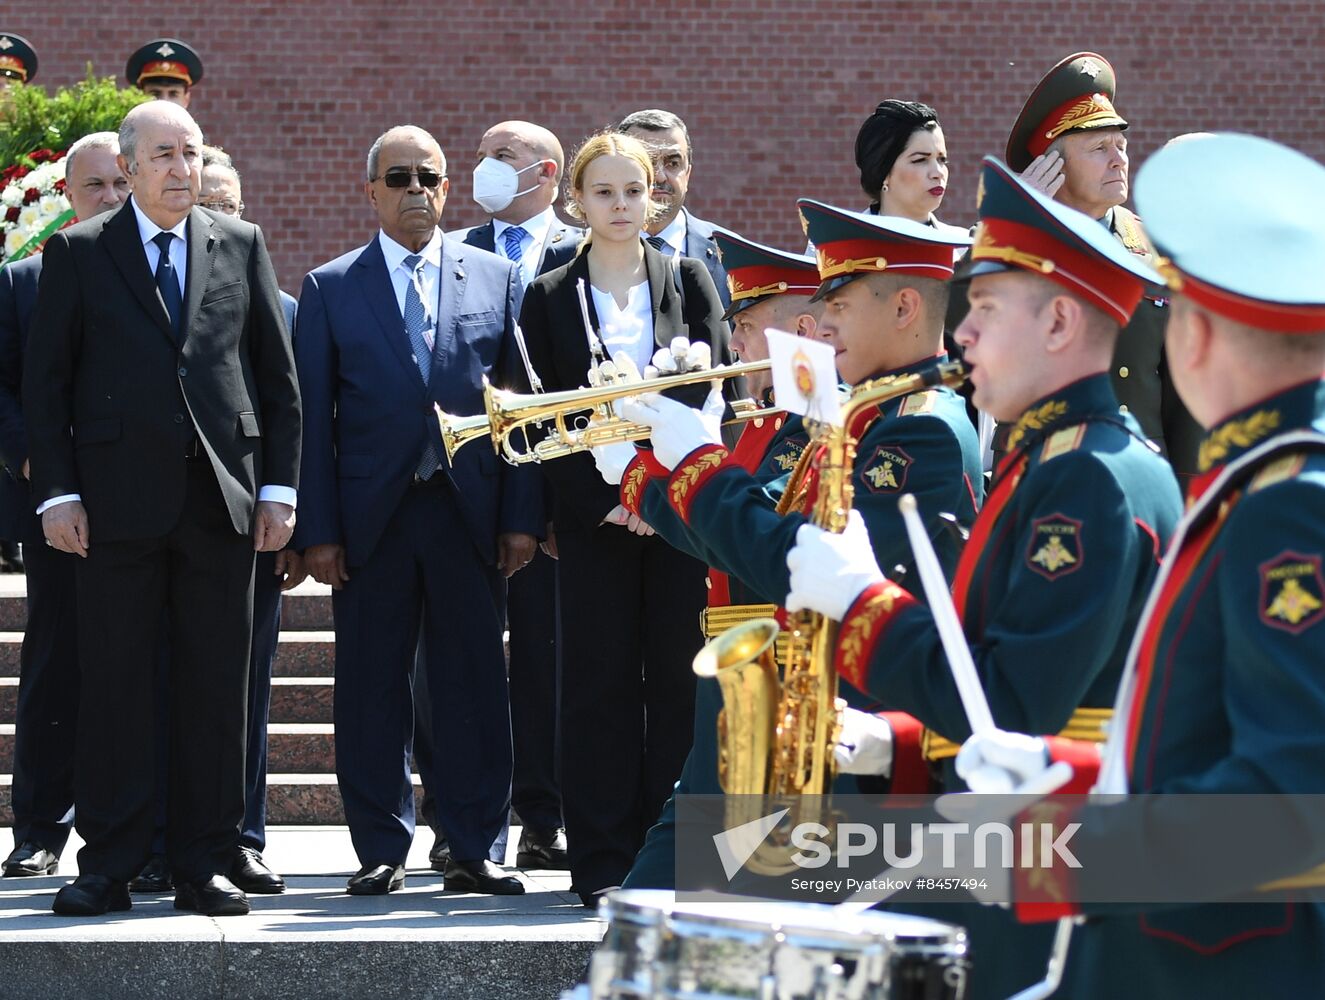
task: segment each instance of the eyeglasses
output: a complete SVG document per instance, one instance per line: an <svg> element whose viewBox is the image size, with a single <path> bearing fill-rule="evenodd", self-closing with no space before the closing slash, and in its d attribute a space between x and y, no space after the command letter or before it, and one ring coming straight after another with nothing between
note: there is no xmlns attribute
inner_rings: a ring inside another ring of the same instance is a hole
<svg viewBox="0 0 1325 1000"><path fill-rule="evenodd" d="M222 214L233 216L237 216L241 214L245 205L241 202L237 204L230 201L198 201L200 207Z"/></svg>
<svg viewBox="0 0 1325 1000"><path fill-rule="evenodd" d="M412 177L417 177L420 186L430 189L436 189L442 180L442 175L432 170L421 168L416 171L402 170L390 170L380 177L387 187L396 189L408 187Z"/></svg>

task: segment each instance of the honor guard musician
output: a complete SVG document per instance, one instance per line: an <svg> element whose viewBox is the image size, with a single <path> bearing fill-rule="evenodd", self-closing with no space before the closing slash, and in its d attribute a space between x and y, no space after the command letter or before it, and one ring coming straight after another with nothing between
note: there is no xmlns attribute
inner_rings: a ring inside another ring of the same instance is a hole
<svg viewBox="0 0 1325 1000"><path fill-rule="evenodd" d="M733 322L732 349L743 363L768 359L766 328L783 329L813 338L822 306L807 301L820 285L815 259L764 246L720 229L714 232L732 301L722 317ZM621 505L650 525L670 544L710 564L707 605L700 624L707 640L737 623L774 614L777 605L740 579L715 568L701 539L691 534L666 498L669 473L649 451L629 445L611 445L594 449L600 472L609 483L621 483ZM625 883L626 887L670 887L674 885L675 794L719 793L715 721L723 703L716 679L697 678L695 722L696 738L674 793L647 838ZM771 374L759 372L746 377L749 392L770 415L747 421L727 461L748 472L761 484L784 484L808 442L801 418L772 407Z"/></svg>
<svg viewBox="0 0 1325 1000"><path fill-rule="evenodd" d="M1325 363L1325 167L1293 150L1250 135L1219 135L1176 144L1157 153L1140 172L1138 191L1174 302L1166 340L1174 384L1206 433L1190 498L1133 643L1095 789L1127 799L1083 808L1072 851L1083 866L1072 875L1057 869L1046 887L1067 903L1054 905L1019 881L1013 884L1017 912L1024 920L1099 911L1077 929L1065 994L1081 1000L1127 996L1316 996L1325 980L1325 909L1316 901L1325 882L1325 827L1315 802L1325 787ZM998 732L970 740L957 765L971 776L991 765L1005 768L1014 782L1033 775L1052 757L1073 762L1079 783L1092 781L1101 757L1068 743ZM1177 875L1198 886L1192 905L1153 907L1080 903L1101 897L1097 881L1105 870L1147 886ZM1256 796L1258 842L1193 819L1195 794ZM1103 853L1128 859L1125 868L1094 863ZM1298 891L1292 899L1270 894L1288 886ZM1256 902L1210 903L1249 894Z"/></svg>
<svg viewBox="0 0 1325 1000"><path fill-rule="evenodd" d="M1128 193L1127 121L1115 109L1115 72L1108 60L1094 52L1078 52L1058 62L1035 87L1014 123L1006 148L1006 162L1030 183L1063 203L1095 218L1132 253L1151 263L1154 251L1137 216L1124 206ZM1159 289L1155 294L1144 295L1118 340L1110 370L1115 393L1124 412L1131 412L1149 438L1160 444L1181 478L1194 473L1200 430L1175 392L1163 360L1164 330L1168 312L1168 295Z"/></svg>
<svg viewBox="0 0 1325 1000"><path fill-rule="evenodd" d="M811 299L824 301L818 334L836 347L840 377L856 385L887 375L913 373L945 359L940 343L954 248L967 239L900 218L867 216L804 199L799 204L807 235L817 248L820 285ZM654 459L671 470L665 492L666 502L711 563L770 605L783 605L789 592L785 556L815 499L800 475L770 485L731 460L711 429L679 404L661 398L627 410L627 417L653 425ZM855 505L887 566L911 564L897 501L903 490L916 494L947 571L955 566L958 546L955 536L941 528L940 514L953 513L962 527L971 525L982 491L978 442L961 397L944 386L896 398L871 409L851 430L859 442L853 469ZM695 741L683 789L694 792L717 792L715 741L719 696L715 689L704 702L706 717L697 716ZM670 840L660 847L653 842L670 835L663 823L654 830L627 885L668 887L661 865L670 863ZM741 276L739 267L736 288L773 284ZM778 503L773 495L789 487L794 491Z"/></svg>
<svg viewBox="0 0 1325 1000"><path fill-rule="evenodd" d="M0 86L7 86L16 83L28 83L35 77L38 66L38 59L36 51L26 39L13 33L0 33Z"/></svg>
<svg viewBox="0 0 1325 1000"><path fill-rule="evenodd" d="M1156 273L1087 217L1039 194L993 158L986 158L981 181L983 194L970 262L961 277L969 280L970 311L955 335L972 369L975 405L1012 426L1008 449L957 567L952 594L995 720L1006 728L1102 741L1132 631L1182 506L1174 475L1129 414L1119 412L1107 372L1115 340ZM929 608L884 576L860 524L840 536L802 527L791 555L791 608L806 607L842 621L837 662L839 676L891 710L884 715L893 729L893 792L961 789L951 761L970 729ZM957 919L948 905L945 917L967 925L973 939L976 997L1003 997L1039 978L1049 945L1039 928L1028 932L1003 913L974 907Z"/></svg>
<svg viewBox="0 0 1325 1000"><path fill-rule="evenodd" d="M125 72L128 83L138 87L154 99L166 100L187 108L190 101L192 87L203 78L203 63L194 49L178 39L155 39L138 48L129 58Z"/></svg>

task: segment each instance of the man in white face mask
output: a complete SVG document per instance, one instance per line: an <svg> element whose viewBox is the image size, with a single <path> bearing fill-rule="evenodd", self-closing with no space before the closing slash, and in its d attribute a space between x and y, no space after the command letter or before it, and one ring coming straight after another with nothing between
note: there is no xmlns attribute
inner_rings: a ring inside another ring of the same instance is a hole
<svg viewBox="0 0 1325 1000"><path fill-rule="evenodd" d="M541 126L521 121L506 121L493 126L484 135L478 147L473 178L473 198L490 217L487 223L452 235L470 245L493 252L517 263L525 286L537 276L572 259L582 231L561 223L551 208L557 197L565 159L562 147L555 135Z"/></svg>
<svg viewBox="0 0 1325 1000"><path fill-rule="evenodd" d="M508 580L507 605L510 656L509 681L514 758L512 804L523 825L515 861L521 868L564 869L567 865L559 786L556 775L557 670L556 561L547 551L539 551L529 565ZM544 127L521 121L505 121L489 128L479 144L473 176L473 199L490 215L487 223L448 235L467 244L515 261L523 284L574 259L583 231L560 222L553 210L564 165L564 151L556 136ZM429 862L437 870L444 870L448 849L446 833L437 822L434 798L436 764L430 736L430 697L416 675L415 697L416 715L414 754L425 792L421 815L433 827L435 838ZM489 850L489 859L504 863L507 839L505 830ZM556 552L549 528L547 547Z"/></svg>

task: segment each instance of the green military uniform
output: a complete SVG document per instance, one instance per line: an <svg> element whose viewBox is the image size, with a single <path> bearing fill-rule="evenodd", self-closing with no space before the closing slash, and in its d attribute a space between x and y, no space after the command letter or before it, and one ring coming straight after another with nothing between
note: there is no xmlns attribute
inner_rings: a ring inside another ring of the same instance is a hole
<svg viewBox="0 0 1325 1000"><path fill-rule="evenodd" d="M1031 405L1011 428L1008 448L957 569L952 593L995 723L1006 730L1067 735L1102 743L1131 635L1165 547L1182 510L1173 471L1146 441L1134 419L1120 411L1106 374L1100 373L1057 388ZM930 774L940 775L938 791L962 790L952 759L971 730L930 610L905 591L883 582L860 594L841 625L838 674L885 706L895 735L893 792L931 792ZM983 196L969 276L1021 267L1084 297L1083 285L1116 303L1139 301L1143 282L1158 277L1082 216L1034 192L997 161L988 158L982 177ZM1002 998L1040 977L1051 936L1047 928L1022 928L1008 913L971 905L897 903L897 909L962 923L972 936L973 998ZM1119 304L1113 317L1121 326L1127 311Z"/></svg>
<svg viewBox="0 0 1325 1000"><path fill-rule="evenodd" d="M777 437L762 466L753 473L731 460L719 445L696 450L664 480L655 475L634 501L646 521L728 575L736 593L755 596L769 614L784 603L788 589L786 556L813 500L812 492L794 497L785 516L776 509L790 478L791 455L804 445L798 420L792 430ZM939 514L953 513L963 528L973 523L983 486L977 438L960 396L944 386L888 401L865 414L854 429L859 441L854 469L855 504L870 530L872 542L885 566L902 565L908 585L919 586L896 501L904 491L916 495L946 569L955 566L959 545L954 533L942 529ZM909 249L887 230L900 220L876 219L802 201L809 236L819 248L821 275L824 257L845 242L874 241L869 261L889 259L904 266L910 255L946 255L947 274L951 275L951 242L926 242L923 249ZM676 793L713 794L722 792L717 779L716 723L722 697L715 681L701 681L698 691L694 744ZM675 799L649 834L625 887L671 888L676 883L673 866ZM875 375L905 374L934 366L941 357ZM624 502L632 474L628 469L622 488ZM731 255L724 250L724 262L731 271Z"/></svg>
<svg viewBox="0 0 1325 1000"><path fill-rule="evenodd" d="M1187 513L1167 554L1132 648L1097 789L1114 794L1139 793L1119 805L1086 806L1072 850L1083 866L1035 889L1017 884L1018 914L1025 920L1082 913L1094 916L1076 931L1065 994L1083 1000L1124 996L1299 997L1320 995L1325 978L1325 904L1318 902L1325 878L1325 823L1315 802L1325 788L1325 387L1313 363L1302 381L1225 416L1205 436ZM1325 168L1301 154L1253 136L1199 138L1156 154L1139 175L1138 198L1149 214L1170 285L1194 306L1254 329L1284 335L1325 335ZM1265 902L1153 906L1078 902L1106 898L1093 873L1119 869L1095 862L1105 856L1126 859L1129 876L1145 887L1176 879L1198 886L1193 902L1227 899L1288 879L1304 890L1293 900L1266 895ZM1260 843L1233 842L1172 797L1178 794L1256 795ZM1072 760L1089 781L1092 756L1065 742L1051 747L1052 757ZM1249 176L1274 176L1270 192L1245 185ZM1290 356L1276 359L1280 381L1293 372ZM1205 406L1218 405L1207 387Z"/></svg>
<svg viewBox="0 0 1325 1000"><path fill-rule="evenodd" d="M1161 446L1180 477L1194 473L1200 430L1173 389L1163 357L1164 331L1167 321L1167 298L1146 296L1118 339L1111 369L1114 390L1123 411L1131 413L1148 437ZM1074 132L1103 128L1128 129L1128 123L1113 107L1116 85L1114 69L1102 55L1083 51L1064 58L1044 76L1028 98L1012 128L1006 150L1007 164L1020 174L1059 137ZM1137 216L1119 204L1101 221L1127 249L1153 264L1153 251Z"/></svg>

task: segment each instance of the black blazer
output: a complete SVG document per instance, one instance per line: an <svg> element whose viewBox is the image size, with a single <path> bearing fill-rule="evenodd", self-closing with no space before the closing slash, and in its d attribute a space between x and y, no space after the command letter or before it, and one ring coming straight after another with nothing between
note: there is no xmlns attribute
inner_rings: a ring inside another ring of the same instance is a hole
<svg viewBox="0 0 1325 1000"><path fill-rule="evenodd" d="M539 250L539 261L534 273L540 276L572 260L583 237L583 230L563 224L558 220L551 225ZM466 244L495 254L494 223L490 220L480 225L448 234Z"/></svg>
<svg viewBox="0 0 1325 1000"><path fill-rule="evenodd" d="M589 289L588 258L582 253L568 264L535 279L527 289L520 320L533 366L548 392L586 387L591 358L576 290L576 280L584 279L590 318L596 333L600 326ZM722 319L723 308L716 289L702 261L681 257L679 271L684 297L684 314L671 260L645 244L645 262L651 294L655 345L665 348L677 336L710 343L714 364L729 363L728 326ZM542 467L553 496L553 521L557 530L595 527L618 503L618 489L604 483L590 454L584 453L544 463Z"/></svg>
<svg viewBox="0 0 1325 1000"><path fill-rule="evenodd" d="M235 532L249 533L258 489L264 485L298 486L301 429L299 391L279 290L260 230L254 225L194 208L187 222L188 257L182 334L178 343L147 263L131 201L120 210L93 218L54 235L46 245L23 378L24 413L31 455L32 495L36 504L62 494L82 494L94 540L113 541L162 536L177 522L185 500L186 452L195 430L210 457Z"/></svg>
<svg viewBox="0 0 1325 1000"><path fill-rule="evenodd" d="M725 270L713 234L716 227L711 223L695 216L687 211L686 240L685 256L700 260L704 265L717 289L724 311L730 304L730 293Z"/></svg>

